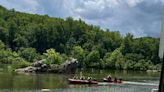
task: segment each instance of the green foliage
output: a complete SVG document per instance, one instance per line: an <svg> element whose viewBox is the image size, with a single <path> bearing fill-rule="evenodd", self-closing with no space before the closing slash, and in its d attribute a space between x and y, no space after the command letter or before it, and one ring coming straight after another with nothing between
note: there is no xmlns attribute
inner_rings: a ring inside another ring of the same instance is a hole
<svg viewBox="0 0 164 92"><path fill-rule="evenodd" d="M22 68L30 65L30 63L26 61L21 57L20 57L18 53L14 51L9 50L11 49L6 49L4 44L1 40L0 43L0 64L11 64L13 68Z"/></svg>
<svg viewBox="0 0 164 92"><path fill-rule="evenodd" d="M19 55L15 52L10 51L12 50L0 50L0 62L3 64L12 64L13 62L17 62L19 59Z"/></svg>
<svg viewBox="0 0 164 92"><path fill-rule="evenodd" d="M0 50L4 49L5 48L5 44L0 40Z"/></svg>
<svg viewBox="0 0 164 92"><path fill-rule="evenodd" d="M112 53L106 53L105 58L104 56L105 66L113 69L123 69L124 61L124 57L120 51L120 48L115 49Z"/></svg>
<svg viewBox="0 0 164 92"><path fill-rule="evenodd" d="M23 58L30 62L34 62L34 60L38 58L39 55L37 54L35 48L20 48L18 52L19 55Z"/></svg>
<svg viewBox="0 0 164 92"><path fill-rule="evenodd" d="M133 35L132 35L130 33L126 34L126 36L124 38L123 43L125 47L123 51L123 54L130 53L131 53L132 49Z"/></svg>
<svg viewBox="0 0 164 92"><path fill-rule="evenodd" d="M125 60L124 66L123 69L126 70L133 70L134 66L134 65L137 63L132 60Z"/></svg>
<svg viewBox="0 0 164 92"><path fill-rule="evenodd" d="M55 49L49 49L45 51L47 52L45 53L43 53L46 59L46 63L49 64L61 64L63 61L63 59L60 54L55 51Z"/></svg>
<svg viewBox="0 0 164 92"><path fill-rule="evenodd" d="M137 70L147 70L147 66L148 67L146 62L144 62L146 61L142 59L140 60L134 65L134 69Z"/></svg>
<svg viewBox="0 0 164 92"><path fill-rule="evenodd" d="M85 58L86 54L84 50L84 49L79 46L74 46L72 52L73 57L77 59L78 60L80 64L78 64L82 66L81 67L85 65Z"/></svg>
<svg viewBox="0 0 164 92"><path fill-rule="evenodd" d="M86 58L86 62L87 66L93 66L91 64L99 63L100 61L100 55L98 51L96 50L92 50L87 56Z"/></svg>
<svg viewBox="0 0 164 92"><path fill-rule="evenodd" d="M24 60L19 61L21 62L17 62L13 64L12 63L12 68L16 69L19 68L24 68L31 65L31 63Z"/></svg>

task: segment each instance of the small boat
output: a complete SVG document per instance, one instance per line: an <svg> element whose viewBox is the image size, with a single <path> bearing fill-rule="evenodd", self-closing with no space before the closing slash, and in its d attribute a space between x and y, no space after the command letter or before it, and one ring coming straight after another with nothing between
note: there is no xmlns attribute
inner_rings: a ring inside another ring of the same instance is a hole
<svg viewBox="0 0 164 92"><path fill-rule="evenodd" d="M98 84L98 82L94 80L86 80L74 79L68 79L69 83L72 84Z"/></svg>
<svg viewBox="0 0 164 92"><path fill-rule="evenodd" d="M109 80L106 78L103 79L104 82L115 83L122 83L122 79L114 80Z"/></svg>

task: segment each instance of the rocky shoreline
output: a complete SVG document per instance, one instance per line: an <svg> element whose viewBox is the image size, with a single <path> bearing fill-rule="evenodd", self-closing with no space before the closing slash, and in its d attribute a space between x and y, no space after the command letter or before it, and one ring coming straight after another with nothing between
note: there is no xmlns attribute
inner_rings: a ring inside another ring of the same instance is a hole
<svg viewBox="0 0 164 92"><path fill-rule="evenodd" d="M33 63L32 66L30 66L23 68L16 69L15 72L20 73L40 73L44 72L53 73L63 73L68 74L75 73L76 69L77 69L78 63L77 59L72 58L72 59L66 61L62 64L58 65L59 64L54 64L48 65L44 63L42 63L46 60L44 59Z"/></svg>

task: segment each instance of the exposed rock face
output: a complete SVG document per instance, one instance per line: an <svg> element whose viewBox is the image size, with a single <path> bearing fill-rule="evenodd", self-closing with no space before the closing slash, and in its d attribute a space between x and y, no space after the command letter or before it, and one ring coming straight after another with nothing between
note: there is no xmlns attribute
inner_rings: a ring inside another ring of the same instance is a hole
<svg viewBox="0 0 164 92"><path fill-rule="evenodd" d="M70 59L72 60L68 60L64 63L60 65L53 65L49 66L52 68L48 71L51 72L64 73L75 73L76 69L78 65L78 61L75 59Z"/></svg>
<svg viewBox="0 0 164 92"><path fill-rule="evenodd" d="M59 73L75 73L76 69L78 65L78 63L77 59L72 59L68 60L64 63L60 65L54 64L53 64L49 66L43 63L45 60L45 59L38 61L33 63L33 65L25 68L16 69L15 71L18 72L25 72L30 73L35 72L35 73L40 72L44 72Z"/></svg>
<svg viewBox="0 0 164 92"><path fill-rule="evenodd" d="M35 68L30 66L29 67L17 69L15 71L20 73L27 72L34 72L35 70Z"/></svg>
<svg viewBox="0 0 164 92"><path fill-rule="evenodd" d="M44 64L44 61L47 61L44 59L33 63L32 67L36 68L35 71L36 72L47 72L50 67L46 64Z"/></svg>

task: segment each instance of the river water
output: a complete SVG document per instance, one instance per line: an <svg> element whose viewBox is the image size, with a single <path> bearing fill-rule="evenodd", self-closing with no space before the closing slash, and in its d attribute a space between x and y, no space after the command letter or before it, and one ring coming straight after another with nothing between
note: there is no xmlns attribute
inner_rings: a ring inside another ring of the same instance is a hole
<svg viewBox="0 0 164 92"><path fill-rule="evenodd" d="M106 70L92 70L94 69L83 70L83 72L82 72L84 76L91 76L95 78L100 81L101 81L102 78L107 76L109 74L113 76L111 77L115 77L122 78L125 82L122 84L109 84L107 85L102 82L99 83L101 84L95 85L70 85L67 80L68 78L72 78L74 75L75 74L44 74L19 74L12 72L7 72L2 69L0 69L0 91L9 92L9 91L20 92L40 92L41 89L49 89L53 92L151 92L151 89L156 88L158 88L159 79L160 73L147 72L139 71L126 71ZM79 77L80 73L81 72L77 71L75 75L78 75Z"/></svg>

